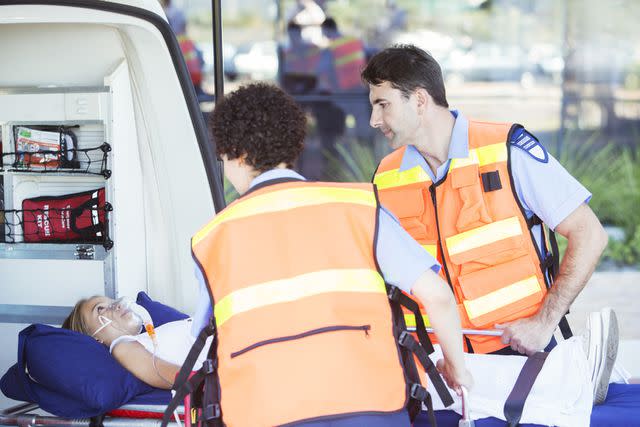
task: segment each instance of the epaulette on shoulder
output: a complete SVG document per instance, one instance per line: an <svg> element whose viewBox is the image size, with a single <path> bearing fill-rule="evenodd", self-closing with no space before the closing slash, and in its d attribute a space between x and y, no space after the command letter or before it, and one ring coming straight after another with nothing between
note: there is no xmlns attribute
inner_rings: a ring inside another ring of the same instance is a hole
<svg viewBox="0 0 640 427"><path fill-rule="evenodd" d="M549 160L549 156L547 151L543 145L539 141L536 137L523 128L521 127L516 130L511 136L510 145L524 151L535 160L546 164Z"/></svg>

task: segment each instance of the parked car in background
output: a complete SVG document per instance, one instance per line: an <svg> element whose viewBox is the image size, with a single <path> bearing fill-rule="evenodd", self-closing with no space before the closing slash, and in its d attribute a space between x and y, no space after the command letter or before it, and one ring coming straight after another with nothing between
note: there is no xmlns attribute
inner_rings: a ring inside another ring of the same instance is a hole
<svg viewBox="0 0 640 427"><path fill-rule="evenodd" d="M223 68L225 77L230 81L234 81L238 76L235 66L234 59L237 49L231 43L223 43L222 49L223 51ZM201 53L204 62L203 69L203 73L208 76L213 76L214 70L213 48L213 44L209 42L201 42L196 44Z"/></svg>
<svg viewBox="0 0 640 427"><path fill-rule="evenodd" d="M533 64L536 78L536 80L550 81L555 84L560 84L562 80L562 75L564 68L564 61L560 47L550 43L538 43L531 46L528 50L528 58L531 64Z"/></svg>
<svg viewBox="0 0 640 427"><path fill-rule="evenodd" d="M236 73L239 78L248 78L254 80L274 80L277 78L278 68L277 43L273 39L239 46L233 60Z"/></svg>
<svg viewBox="0 0 640 427"><path fill-rule="evenodd" d="M531 85L535 79L534 73L535 69L528 56L518 45L503 45L494 43L474 42L469 49L459 48L454 49L447 57L442 60L442 67L444 76L448 83L453 84L469 81L512 81L519 82L524 85Z"/></svg>
<svg viewBox="0 0 640 427"><path fill-rule="evenodd" d="M393 44L413 44L428 52L439 62L448 56L450 52L456 48L457 41L452 37L446 34L428 30L416 30L416 31L397 33L392 39Z"/></svg>
<svg viewBox="0 0 640 427"><path fill-rule="evenodd" d="M609 37L603 37L602 39L596 40L577 47L574 55L573 62L575 81L582 83L596 84L603 86L625 86L628 71L632 68L633 63L638 61L640 55L635 44L628 41L615 40Z"/></svg>

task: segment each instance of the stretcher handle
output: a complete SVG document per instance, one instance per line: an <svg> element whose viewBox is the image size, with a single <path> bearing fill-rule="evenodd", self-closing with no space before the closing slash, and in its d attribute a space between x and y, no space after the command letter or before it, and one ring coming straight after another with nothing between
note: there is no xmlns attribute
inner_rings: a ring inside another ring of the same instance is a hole
<svg viewBox="0 0 640 427"><path fill-rule="evenodd" d="M495 330L489 329L485 330L467 329L462 329L462 335L473 335L494 336L498 337L503 335L503 330ZM409 332L415 332L417 328L413 327L408 327L405 329ZM426 328L427 333L434 334L433 328Z"/></svg>
<svg viewBox="0 0 640 427"><path fill-rule="evenodd" d="M462 417L459 421L458 427L474 427L475 425L474 420L471 418L469 404L469 392L465 386L461 386L462 398L461 397L462 411Z"/></svg>

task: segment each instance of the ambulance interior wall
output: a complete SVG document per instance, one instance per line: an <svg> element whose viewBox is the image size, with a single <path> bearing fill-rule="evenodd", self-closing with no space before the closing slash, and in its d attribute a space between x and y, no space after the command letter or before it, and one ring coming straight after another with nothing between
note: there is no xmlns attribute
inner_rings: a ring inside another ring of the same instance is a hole
<svg viewBox="0 0 640 427"><path fill-rule="evenodd" d="M105 134L113 149L111 167L113 174L107 183L108 199L114 206L111 226L115 245L110 253L114 260L114 284L119 295L134 295L137 290L147 290L152 297L186 312L192 312L197 300L197 284L190 252L190 237L214 215L213 203L195 130L175 66L165 40L156 27L148 22L126 16L83 10L76 16L72 8L59 8L39 5L20 8L23 22L44 16L52 20L93 22L97 24L14 24L0 24L0 57L4 65L0 71L0 95L4 88L48 88L109 87L109 112L102 114ZM70 307L80 297L95 294L100 282L84 283L84 274L69 273L74 279L61 283L49 283L46 273L37 291L30 288L22 296L16 268L0 266L0 302L29 300L31 304L47 305L57 297ZM26 324L0 324L0 345L5 350L0 357L0 370L4 372L15 360L17 334ZM80 261L83 269L90 269L91 262ZM35 115L39 110L37 101L32 108ZM0 396L0 408L7 400Z"/></svg>
<svg viewBox="0 0 640 427"><path fill-rule="evenodd" d="M104 133L103 138L109 139L113 147L113 160L119 156L123 158L121 165L112 161L113 176L108 180L93 176L75 177L49 175L33 176L21 174L15 178L4 178L7 182L31 189L32 193L24 192L23 197L71 193L89 188L108 187L109 198L115 208L123 207L123 211L142 211L142 186L135 120L129 76L120 34L116 29L104 26L86 25L4 25L0 26L0 54L5 65L0 73L0 94L3 88L18 92L22 90L34 93L32 110L26 110L23 121L35 123L46 122L50 102L38 103L38 91L51 92L59 88L61 93L73 88L98 88L108 85L112 91L106 104L99 106L99 120L81 124L81 128ZM71 307L79 298L105 293L105 284L110 273L101 260L48 260L40 255L38 259L0 259L0 304L22 305L63 306ZM129 221L123 212L121 221L111 223L114 241L118 230L122 238L106 258L117 257L116 252L122 248L118 255L132 257L134 251L138 259L123 265L114 275L120 275L122 286L116 291L120 294L131 294L138 290L146 290L145 268L144 223L141 215ZM0 329L0 369L2 373L16 361L17 335L29 323L2 323ZM0 409L16 403L0 395ZM12 105L0 105L0 111L11 111ZM114 196L118 190L122 194L117 200ZM7 117L0 117L0 123L5 122ZM59 120L55 117L51 117L53 123Z"/></svg>
<svg viewBox="0 0 640 427"><path fill-rule="evenodd" d="M112 74L124 57L121 40L116 29L87 25L0 25L0 49L3 66L0 76L0 91L14 96L0 96L0 123L5 122L3 137L6 151L7 130L11 128L6 122L81 125L77 131L79 141L87 141L87 131L95 135L96 141L84 142L90 144L110 138L110 102L96 107L101 110L85 118L80 115L68 117L56 108L56 95L79 90L74 88L99 88L105 86L105 77ZM0 295L1 304L39 306L73 306L79 298L105 293L105 278L104 260L48 260L46 254L41 253L31 258L13 257L0 255ZM4 202L19 210L22 198L38 196L51 196L104 187L112 184L98 176L68 176L52 174L5 174L5 186L10 186L11 199ZM2 323L0 329L0 370L3 372L16 361L18 332L29 323ZM1 395L0 409L16 403ZM15 247L28 254L30 249L23 244ZM33 109L25 108L24 104L33 102ZM20 93L31 93L27 99ZM96 55L96 49L100 49L100 55ZM47 95L37 95L40 91ZM134 122L131 113L129 119Z"/></svg>

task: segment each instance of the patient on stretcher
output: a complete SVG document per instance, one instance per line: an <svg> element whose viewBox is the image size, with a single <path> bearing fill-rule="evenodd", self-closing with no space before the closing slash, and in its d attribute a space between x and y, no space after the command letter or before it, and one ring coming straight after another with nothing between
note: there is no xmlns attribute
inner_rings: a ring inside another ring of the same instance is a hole
<svg viewBox="0 0 640 427"><path fill-rule="evenodd" d="M114 300L104 296L95 296L90 298L81 300L76 304L62 327L94 337L97 341L107 346L115 359L126 369L142 381L156 388L170 389L177 374L195 340L191 333L191 319L175 320L153 329L152 334L148 333L138 312L145 309L126 299ZM209 342L200 355L194 369L198 369L206 358L206 352L209 347Z"/></svg>
<svg viewBox="0 0 640 427"><path fill-rule="evenodd" d="M605 399L618 345L618 327L615 313L608 308L590 315L585 333L563 341L551 351L527 399L520 422L562 426L588 425L593 404L602 403ZM144 329L141 321L128 304L102 296L96 296L78 302L64 323L63 327L91 336L109 348L112 354L119 363L138 378L148 384L160 388L170 388L177 373L194 341L191 331L191 319L173 321L156 328L157 344L154 348L153 338ZM470 405L475 418L488 417L504 418L503 410L504 404L527 358L523 356L508 356L485 354L465 354L465 361L474 378L475 384ZM439 401L438 395L429 383L430 392L434 398L435 409L444 409ZM461 404L456 394L452 393L456 401L451 409L461 412ZM206 356L207 344L194 368L198 369ZM442 358L437 345L436 351L431 357L437 360Z"/></svg>

